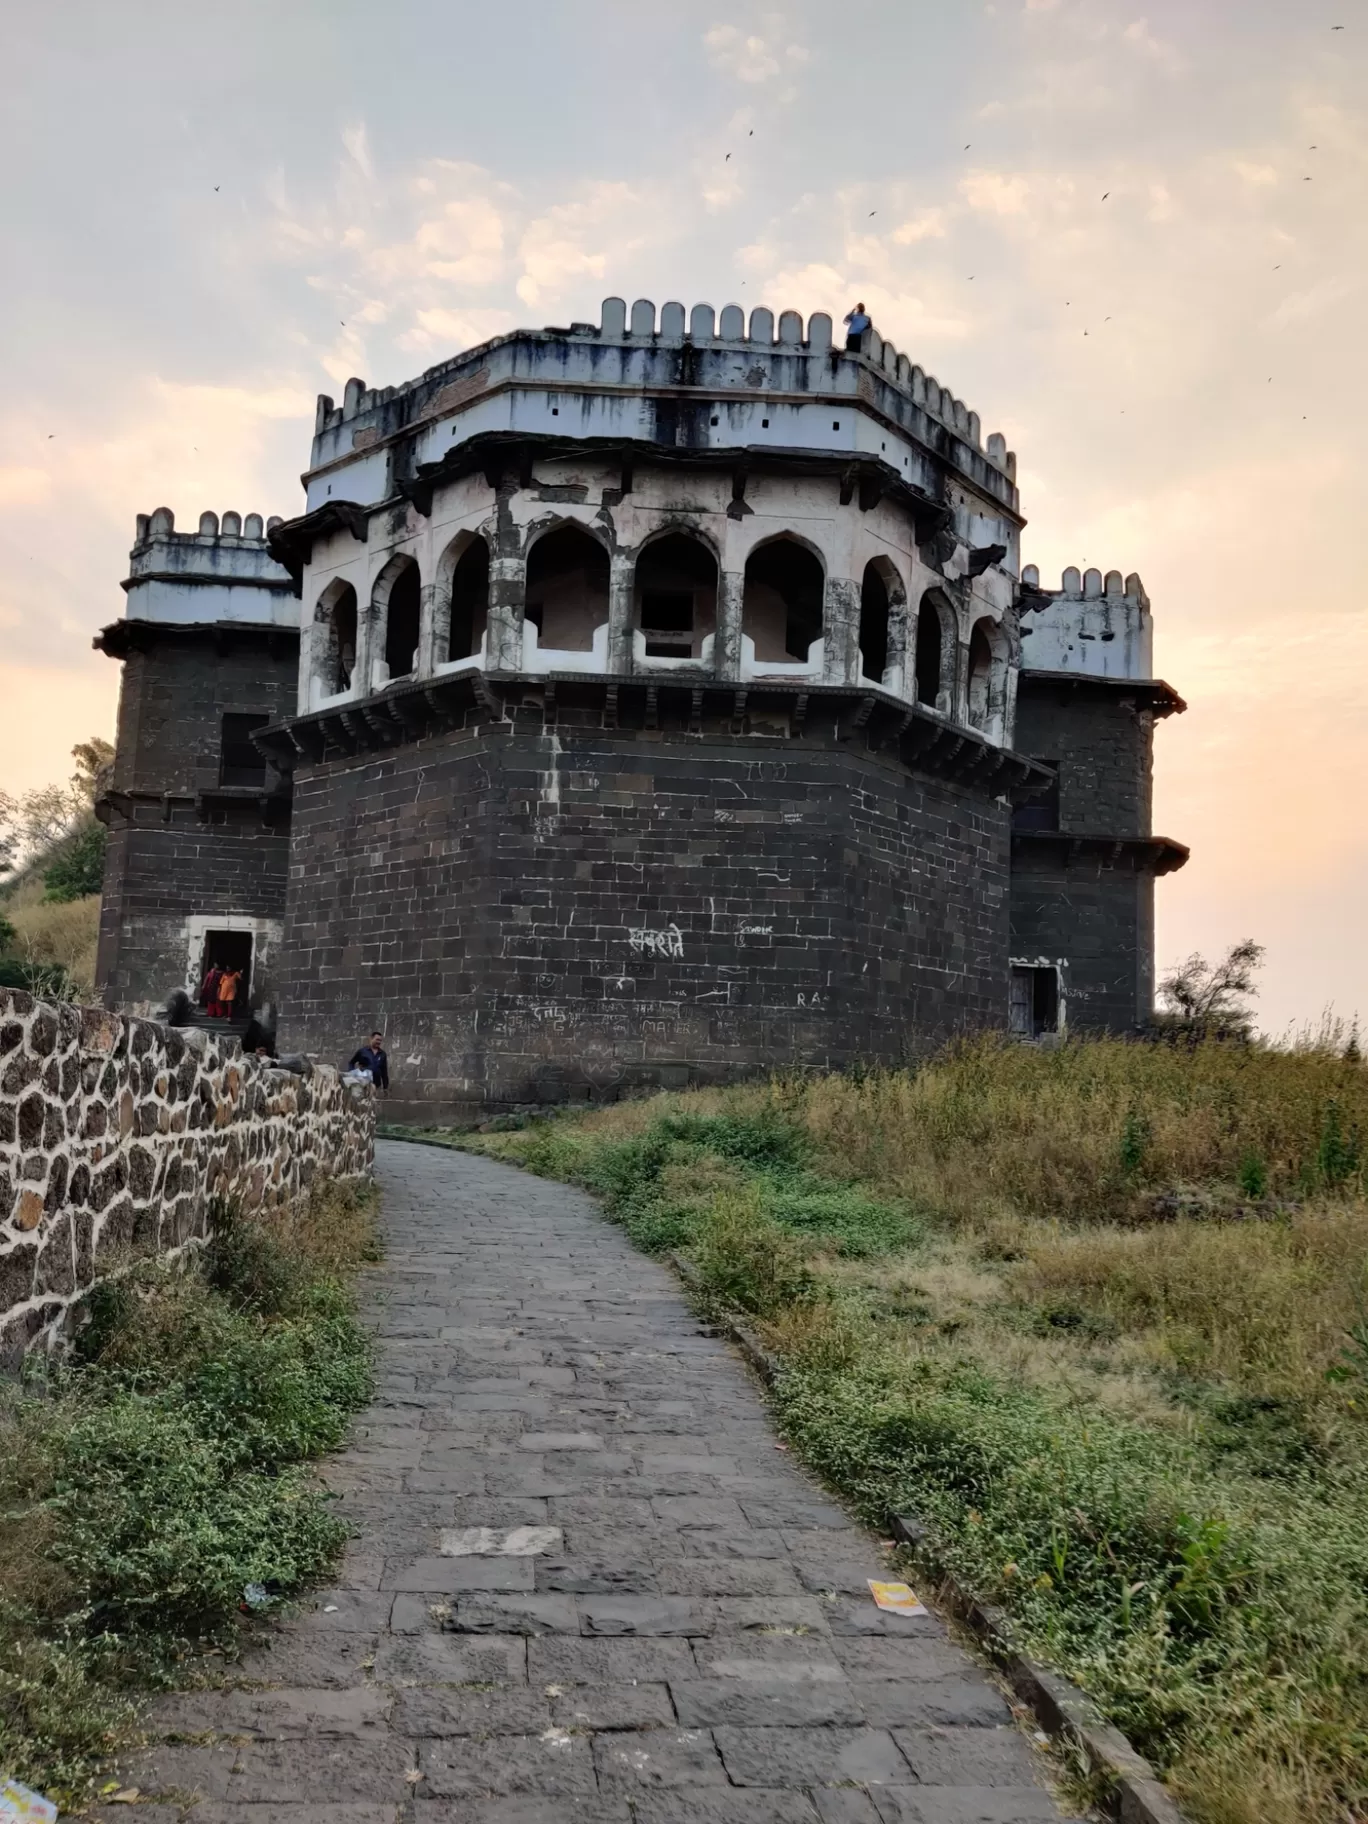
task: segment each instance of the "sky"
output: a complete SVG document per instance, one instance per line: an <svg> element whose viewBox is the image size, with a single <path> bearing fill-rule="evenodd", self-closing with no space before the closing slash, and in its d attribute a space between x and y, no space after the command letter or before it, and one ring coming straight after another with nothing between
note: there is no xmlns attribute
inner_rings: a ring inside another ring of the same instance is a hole
<svg viewBox="0 0 1368 1824"><path fill-rule="evenodd" d="M0 0L0 350L0 789L14 792L67 775L74 741L113 730L119 666L91 649L92 635L119 614L135 515L165 503L191 525L203 509L298 513L317 392L397 383L493 333L596 316L603 295L845 312L861 297L882 333L1004 434L1019 458L1024 553L1048 587L1068 564L1140 572L1154 608L1156 668L1190 704L1156 731L1156 830L1192 845L1189 866L1157 885L1159 967L1251 937L1267 947L1259 1010L1267 1031L1368 1011L1368 646L1358 473L1368 412L1368 10L1361 0L994 0L887 0L689 7L644 0L490 7L459 0L243 0L229 11L193 0L65 0L49 7Z"/></svg>

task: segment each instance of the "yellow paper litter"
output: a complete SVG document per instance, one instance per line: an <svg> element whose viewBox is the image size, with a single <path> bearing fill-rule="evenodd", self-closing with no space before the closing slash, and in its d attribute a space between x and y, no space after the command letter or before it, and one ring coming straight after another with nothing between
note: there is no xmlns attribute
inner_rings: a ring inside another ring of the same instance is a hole
<svg viewBox="0 0 1368 1824"><path fill-rule="evenodd" d="M880 1610L905 1615L926 1614L925 1608L908 1584L901 1582L886 1582L869 1579L868 1583L875 1604Z"/></svg>
<svg viewBox="0 0 1368 1824"><path fill-rule="evenodd" d="M13 1779L4 1779L0 1784L0 1818L5 1824L20 1820L27 1824L55 1824L59 1814L55 1804Z"/></svg>

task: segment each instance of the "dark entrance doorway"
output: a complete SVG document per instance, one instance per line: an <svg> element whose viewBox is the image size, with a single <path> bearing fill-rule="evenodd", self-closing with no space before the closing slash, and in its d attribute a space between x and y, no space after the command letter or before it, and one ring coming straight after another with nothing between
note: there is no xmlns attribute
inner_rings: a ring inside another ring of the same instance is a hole
<svg viewBox="0 0 1368 1824"><path fill-rule="evenodd" d="M233 1021L246 1021L249 1015L253 950L252 933L226 930L208 930L205 935L198 982L202 984L210 969L216 965L221 969L240 971L241 977L233 1007Z"/></svg>
<svg viewBox="0 0 1368 1824"><path fill-rule="evenodd" d="M1038 1038L1046 1034L1058 1033L1059 1027L1059 971L1055 964L1012 966L1010 979L1009 1028L1014 1035L1027 1038Z"/></svg>

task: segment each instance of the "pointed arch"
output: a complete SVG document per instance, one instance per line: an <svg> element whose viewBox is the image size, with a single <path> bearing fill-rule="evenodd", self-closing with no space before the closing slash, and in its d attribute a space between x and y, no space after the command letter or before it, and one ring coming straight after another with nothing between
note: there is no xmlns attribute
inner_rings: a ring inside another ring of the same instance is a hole
<svg viewBox="0 0 1368 1824"><path fill-rule="evenodd" d="M823 638L826 577L824 563L811 545L791 533L781 533L753 547L745 565L741 631L754 642L757 663L790 663L807 661L811 646Z"/></svg>
<svg viewBox="0 0 1368 1824"><path fill-rule="evenodd" d="M932 587L923 592L918 609L914 663L915 699L949 717L954 714L956 645L955 612L939 588Z"/></svg>
<svg viewBox="0 0 1368 1824"><path fill-rule="evenodd" d="M692 529L675 526L662 528L651 536L638 553L633 578L633 626L643 634L646 658L699 659L705 639L715 632L720 569L717 555L710 542Z"/></svg>
<svg viewBox="0 0 1368 1824"><path fill-rule="evenodd" d="M417 668L421 630L421 584L418 564L410 554L398 553L388 561L378 575L372 589L371 614L376 643L389 679L407 676Z"/></svg>
<svg viewBox="0 0 1368 1824"><path fill-rule="evenodd" d="M1004 738L1008 663L1008 644L1006 635L998 623L983 616L971 628L967 652L965 717L968 723L998 743Z"/></svg>
<svg viewBox="0 0 1368 1824"><path fill-rule="evenodd" d="M862 576L859 645L861 659L860 670L862 678L881 684L891 681L900 687L906 644L906 591L895 565L884 555L867 562Z"/></svg>
<svg viewBox="0 0 1368 1824"><path fill-rule="evenodd" d="M564 651L591 652L594 632L609 620L610 559L605 545L586 528L572 521L564 521L540 532L527 550L524 617L537 629L538 647Z"/></svg>
<svg viewBox="0 0 1368 1824"><path fill-rule="evenodd" d="M438 564L433 599L433 665L440 665L472 657L479 652L489 618L490 554L488 542L480 531L463 531L447 545Z"/></svg>
<svg viewBox="0 0 1368 1824"><path fill-rule="evenodd" d="M356 668L359 631L358 593L352 583L336 578L323 592L316 603L310 646L313 698L335 696L352 688Z"/></svg>

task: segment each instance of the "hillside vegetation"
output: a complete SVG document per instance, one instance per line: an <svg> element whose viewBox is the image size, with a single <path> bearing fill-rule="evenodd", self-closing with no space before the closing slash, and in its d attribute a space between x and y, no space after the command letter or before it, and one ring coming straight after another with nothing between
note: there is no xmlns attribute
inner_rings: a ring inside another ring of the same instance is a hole
<svg viewBox="0 0 1368 1824"><path fill-rule="evenodd" d="M1164 1773L1201 1824L1345 1824L1368 1806L1368 1220L1361 1137L1368 1128L1368 1071L1330 1048L1071 1042L1052 1052L989 1040L956 1047L920 1069L659 1098L457 1142L590 1187L642 1248L689 1254L712 1303L749 1313L782 1359L776 1417L805 1459L876 1527L897 1511L932 1521L944 1558L969 1585L1007 1608L1025 1646L1075 1677Z"/></svg>
<svg viewBox="0 0 1368 1824"><path fill-rule="evenodd" d="M20 1385L0 1383L0 1771L39 1788L68 1808L92 1796L97 1766L130 1738L140 1691L186 1681L204 1648L233 1652L243 1608L270 1607L328 1572L347 1534L305 1465L340 1444L351 1414L367 1402L371 1383L370 1347L354 1312L351 1278L377 1252L372 1191L319 1181L303 1206L250 1219L221 1206L209 1245L179 1262L146 1261L89 1294L72 1359Z"/></svg>

